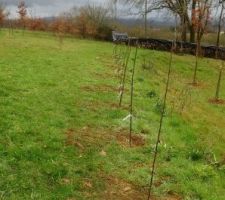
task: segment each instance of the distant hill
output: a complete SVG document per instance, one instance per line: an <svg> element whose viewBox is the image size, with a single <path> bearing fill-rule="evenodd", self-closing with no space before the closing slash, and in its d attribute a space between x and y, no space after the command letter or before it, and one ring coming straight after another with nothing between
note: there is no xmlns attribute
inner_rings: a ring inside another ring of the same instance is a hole
<svg viewBox="0 0 225 200"><path fill-rule="evenodd" d="M152 17L154 18L150 18L148 22L148 25L152 27L159 28L163 28L161 27L167 28L169 27L174 26L175 23L173 19L169 18L171 19L165 19L163 16L160 20L158 17ZM134 26L138 24L144 24L144 20L139 18L140 19L130 18L122 18L118 19L119 22L125 25L130 26Z"/></svg>

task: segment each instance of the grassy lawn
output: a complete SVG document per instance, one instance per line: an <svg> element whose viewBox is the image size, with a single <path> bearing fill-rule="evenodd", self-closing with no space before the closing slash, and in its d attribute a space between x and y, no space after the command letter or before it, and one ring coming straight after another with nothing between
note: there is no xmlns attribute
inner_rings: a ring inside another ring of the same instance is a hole
<svg viewBox="0 0 225 200"><path fill-rule="evenodd" d="M127 136L130 122L122 120L128 115L130 69L127 78L126 90L122 108L118 108L118 95L119 79L117 75L118 64L112 56L113 45L109 43L66 38L60 48L58 40L50 34L25 32L24 36L18 30L13 36L9 36L7 31L0 31L0 199L34 199L103 200L107 199L118 200L143 200L147 198L147 194L154 149L160 116L161 100L163 96L168 66L169 53L139 49L135 86L134 106L135 116L134 123L135 141L131 149L128 145ZM194 64L194 57L175 55L173 64L167 109L159 151L154 189L154 195L156 199L213 200L225 200L225 106L209 104L208 100L214 96L218 72L217 67L221 62L209 59L201 59L198 73L199 87L190 86ZM144 57L151 63L144 70L142 63ZM221 97L225 98L225 81L222 81ZM132 67L131 61L128 68Z"/></svg>

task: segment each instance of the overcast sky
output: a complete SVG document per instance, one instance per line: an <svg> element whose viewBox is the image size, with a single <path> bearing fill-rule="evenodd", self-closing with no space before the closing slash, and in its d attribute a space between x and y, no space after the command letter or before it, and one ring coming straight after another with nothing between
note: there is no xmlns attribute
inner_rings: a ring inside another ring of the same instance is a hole
<svg viewBox="0 0 225 200"><path fill-rule="evenodd" d="M29 13L37 17L45 17L54 16L69 10L70 9L75 6L81 6L87 3L87 2L91 3L100 4L105 4L109 1L107 0L25 0L26 3L29 8ZM1 4L2 2L10 12L11 13L11 17L16 17L17 15L17 6L20 0L0 0Z"/></svg>

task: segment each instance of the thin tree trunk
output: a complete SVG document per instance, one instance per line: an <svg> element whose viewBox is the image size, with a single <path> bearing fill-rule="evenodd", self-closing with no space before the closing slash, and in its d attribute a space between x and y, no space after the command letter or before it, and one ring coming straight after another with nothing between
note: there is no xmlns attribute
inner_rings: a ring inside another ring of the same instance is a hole
<svg viewBox="0 0 225 200"><path fill-rule="evenodd" d="M186 42L187 40L187 26L186 22L185 17L182 17L181 19L182 23L181 24L182 28L181 37L182 42Z"/></svg>
<svg viewBox="0 0 225 200"><path fill-rule="evenodd" d="M190 29L190 41L191 43L195 43L195 35L196 37L195 29L193 25L191 25L189 29Z"/></svg>
<svg viewBox="0 0 225 200"><path fill-rule="evenodd" d="M220 96L220 89L221 85L222 75L224 64L222 60L222 66L220 68L219 73L218 80L216 88L216 92L215 99L218 100L219 100Z"/></svg>
<svg viewBox="0 0 225 200"><path fill-rule="evenodd" d="M196 52L196 57L195 55L196 60L195 61L195 65L193 79L193 85L196 85L197 83L197 78L198 64L199 57L200 51L200 42L198 39L197 43Z"/></svg>
<svg viewBox="0 0 225 200"><path fill-rule="evenodd" d="M122 66L122 70L123 70L122 74L120 78L120 90L123 88L121 88L123 81L123 74L126 64L129 60L129 57L128 59L130 49L129 40L124 54ZM121 70L119 69L118 69L119 71Z"/></svg>
<svg viewBox="0 0 225 200"><path fill-rule="evenodd" d="M216 53L215 57L218 58L218 51L220 44L220 38L221 28L221 24L223 15L224 7L222 2L221 14L220 12L220 14L218 26L218 30L217 37L216 46L217 50L216 48Z"/></svg>
<svg viewBox="0 0 225 200"><path fill-rule="evenodd" d="M118 11L117 6L118 0L114 0L114 13L115 11L114 16L114 21L117 22L117 13Z"/></svg>
<svg viewBox="0 0 225 200"><path fill-rule="evenodd" d="M119 107L121 107L123 98L125 85L127 70L128 65L131 52L130 41L128 43L128 52L125 65L124 68L122 80L121 89L120 94Z"/></svg>
<svg viewBox="0 0 225 200"><path fill-rule="evenodd" d="M144 26L145 30L145 38L147 38L147 22L148 24L147 20L148 8L148 4L147 0L145 0L145 11L144 16L145 20L144 18L145 22L144 23L145 28Z"/></svg>
<svg viewBox="0 0 225 200"><path fill-rule="evenodd" d="M195 25L196 13L196 8L197 2L198 1L194 0L192 2L192 7L191 20L191 24L189 25L190 33L190 42L193 43L195 42L195 34L196 36L195 31L195 27L194 23Z"/></svg>
<svg viewBox="0 0 225 200"><path fill-rule="evenodd" d="M223 15L224 8L223 1L221 5L222 6L220 15L219 19L218 28L217 38L216 45L217 50L216 48L216 54L215 56L217 60L218 57L218 52L220 44L220 40L221 26L222 19ZM220 96L220 91L221 83L222 75L224 64L223 60L222 62L222 65L219 70L218 80L217 82L216 89L215 100L219 100Z"/></svg>
<svg viewBox="0 0 225 200"><path fill-rule="evenodd" d="M173 55L173 48L172 46L171 51L169 64L169 68L168 70L166 86L165 91L163 102L163 106L160 119L160 123L158 132L156 144L154 153L154 157L152 167L151 178L149 187L148 200L150 200L151 196L152 189L153 185L156 163L157 158L158 154L158 149L160 142L161 135L163 123L164 121L165 112L166 110L167 96L169 88L170 78L172 65Z"/></svg>
<svg viewBox="0 0 225 200"><path fill-rule="evenodd" d="M132 72L131 87L130 102L130 125L129 140L129 144L131 148L132 142L132 137L133 121L133 102L134 86L134 78L136 66L137 54L138 50L138 46L136 43L136 48L135 55L134 59Z"/></svg>
<svg viewBox="0 0 225 200"><path fill-rule="evenodd" d="M196 85L197 83L197 77L198 63L198 56L196 55L195 65L194 72L193 81L193 85Z"/></svg>

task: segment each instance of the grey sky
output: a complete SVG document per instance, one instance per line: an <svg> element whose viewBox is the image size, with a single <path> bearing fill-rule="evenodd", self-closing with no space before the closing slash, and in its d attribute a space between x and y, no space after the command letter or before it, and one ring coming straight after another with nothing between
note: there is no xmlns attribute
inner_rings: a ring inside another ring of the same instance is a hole
<svg viewBox="0 0 225 200"><path fill-rule="evenodd" d="M65 11L67 11L74 6L81 6L87 3L88 2L98 4L104 4L108 2L108 0L26 0L25 2L29 8L28 10L31 15L38 17L46 17L50 16L57 15ZM16 17L17 13L16 14L17 7L19 0L0 0L1 4L2 2L10 12L11 13L11 17Z"/></svg>

